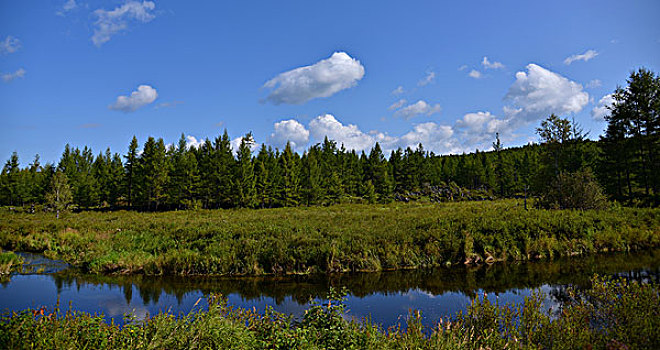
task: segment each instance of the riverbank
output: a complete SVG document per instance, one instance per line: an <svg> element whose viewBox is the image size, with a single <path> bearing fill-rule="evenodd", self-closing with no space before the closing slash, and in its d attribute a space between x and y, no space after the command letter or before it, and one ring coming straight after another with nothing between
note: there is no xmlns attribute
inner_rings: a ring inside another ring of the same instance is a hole
<svg viewBox="0 0 660 350"><path fill-rule="evenodd" d="M448 349L471 348L513 349L562 348L591 348L646 349L655 348L660 342L660 319L656 316L660 306L660 289L656 283L641 283L619 279L596 278L591 279L591 287L587 289L568 288L560 313L548 314L542 304L543 297L539 292L526 299L524 305L500 305L478 296L473 300L466 313L440 320L433 328L424 327L419 312L410 312L408 318L402 321L404 328L394 327L386 330L366 319L359 322L346 320L342 294L331 291L329 303L308 308L300 321L289 316L270 311L260 314L248 309L236 309L228 306L224 297L210 296L208 310L198 309L186 315L175 317L170 314L159 314L140 321L134 320L121 327L104 322L102 317L81 312L41 308L3 316L0 320L0 343L12 349L39 348L43 349L60 348L129 349L156 348L183 349L204 348L260 349L267 348L308 349Z"/></svg>
<svg viewBox="0 0 660 350"><path fill-rule="evenodd" d="M7 250L39 252L50 258L60 259L90 273L145 274L149 275L174 274L186 275L199 274L234 275L296 274L409 269L457 264L476 264L510 260L528 260L587 254L608 251L628 251L660 247L660 209L634 208L616 208L598 211L554 210L525 210L515 199L490 202L471 202L436 204L340 205L328 207L182 211L155 213L143 213L126 211L66 213L58 220L50 213L14 213L3 210L0 216L0 246Z"/></svg>

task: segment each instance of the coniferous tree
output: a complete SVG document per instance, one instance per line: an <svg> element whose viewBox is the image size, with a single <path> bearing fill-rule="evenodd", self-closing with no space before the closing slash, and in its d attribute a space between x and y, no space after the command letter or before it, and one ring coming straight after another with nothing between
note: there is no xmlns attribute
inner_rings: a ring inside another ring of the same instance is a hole
<svg viewBox="0 0 660 350"><path fill-rule="evenodd" d="M298 205L300 198L299 188L300 180L299 165L297 155L292 149L290 142L287 142L284 150L279 158L278 168L279 172L278 181L278 198L280 206L294 206Z"/></svg>
<svg viewBox="0 0 660 350"><path fill-rule="evenodd" d="M167 181L169 172L164 142L161 137L156 141L153 137L149 137L144 146L144 150L139 159L138 164L138 172L136 177L139 181L139 202L144 209L149 210L158 210L159 205L164 201L166 193L165 188Z"/></svg>
<svg viewBox="0 0 660 350"><path fill-rule="evenodd" d="M136 172L138 165L138 155L137 150L139 146L136 136L133 136L129 146L128 152L126 156L124 183L126 188L127 199L127 203L129 208L133 206L134 202L133 203L135 192Z"/></svg>
<svg viewBox="0 0 660 350"><path fill-rule="evenodd" d="M302 197L307 206L318 204L320 199L323 197L321 185L322 181L321 170L321 166L319 166L319 159L321 156L321 152L316 145L309 148L309 149L303 156L301 160L302 168L302 178L301 185Z"/></svg>
<svg viewBox="0 0 660 350"><path fill-rule="evenodd" d="M255 206L256 202L256 187L254 168L252 161L251 147L255 144L251 133L247 133L242 139L237 154L237 161L235 181L236 187L236 198L238 206L251 208Z"/></svg>

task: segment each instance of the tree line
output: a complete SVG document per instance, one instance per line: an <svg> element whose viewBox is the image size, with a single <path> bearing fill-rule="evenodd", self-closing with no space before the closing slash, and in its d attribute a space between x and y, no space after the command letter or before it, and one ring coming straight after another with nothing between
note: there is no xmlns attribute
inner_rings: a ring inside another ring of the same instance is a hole
<svg viewBox="0 0 660 350"><path fill-rule="evenodd" d="M659 141L660 117L660 77L644 68L630 74L628 86L616 88L605 135L598 141L589 141L579 124L551 114L537 129L541 143L505 149L496 134L492 151L455 155L437 155L424 149L420 143L416 148L396 149L386 156L377 142L369 152L350 151L328 138L298 154L288 143L282 151L263 144L257 152L250 151L254 143L251 132L244 136L237 150L233 152L227 131L212 140L207 139L198 147L188 147L183 134L177 145L167 147L162 138L148 137L140 153L138 139L133 137L125 154L113 153L109 149L95 155L88 146L82 149L66 146L57 164L41 164L38 154L27 167L21 167L15 152L5 164L0 175L0 204L14 206L48 204L58 210L72 203L80 208L108 207L147 210L165 210L195 208L260 208L290 206L328 205L345 201L380 202L425 195L432 196L453 191L479 193L487 197L541 196L547 205L562 208L579 206L587 198L575 197L578 192L587 192L594 198L600 196L601 186L607 196L620 201L657 205L659 201L660 167ZM458 199L451 194L446 200Z"/></svg>

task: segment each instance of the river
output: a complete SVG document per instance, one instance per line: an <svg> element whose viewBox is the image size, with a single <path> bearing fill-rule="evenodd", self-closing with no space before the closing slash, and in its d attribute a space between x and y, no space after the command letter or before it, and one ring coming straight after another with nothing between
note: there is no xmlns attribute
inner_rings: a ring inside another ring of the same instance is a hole
<svg viewBox="0 0 660 350"><path fill-rule="evenodd" d="M359 319L367 317L386 328L400 324L404 325L410 310L420 310L426 325L431 326L440 319L465 310L472 297L485 294L491 301L501 303L520 303L536 289L546 294L544 305L549 310L556 310L561 303L563 292L568 285L587 286L592 275L625 275L635 279L658 281L660 274L660 250L633 253L615 253L532 262L511 262L477 266L457 266L437 269L307 276L232 278L223 277L125 276L85 275L62 264L28 254L23 254L32 273L14 274L0 283L0 310L7 312L44 306L51 311L59 301L60 309L65 310L69 308L104 315L107 320L122 324L129 313L138 319L161 312L169 312L177 315L187 313L196 308L205 308L205 297L211 293L219 293L226 296L230 305L263 311L268 305L279 312L300 316L313 300L322 303L330 288L346 288L348 293L345 303L348 317Z"/></svg>

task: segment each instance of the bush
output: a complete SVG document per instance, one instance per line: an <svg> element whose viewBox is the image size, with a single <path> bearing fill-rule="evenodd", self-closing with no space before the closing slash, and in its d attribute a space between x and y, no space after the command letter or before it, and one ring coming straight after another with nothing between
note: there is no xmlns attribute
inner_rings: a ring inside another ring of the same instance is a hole
<svg viewBox="0 0 660 350"><path fill-rule="evenodd" d="M604 209L607 205L607 201L602 189L596 180L592 172L588 169L571 173L567 172L562 172L556 177L548 188L548 192L544 195L539 203L542 207L557 209Z"/></svg>

